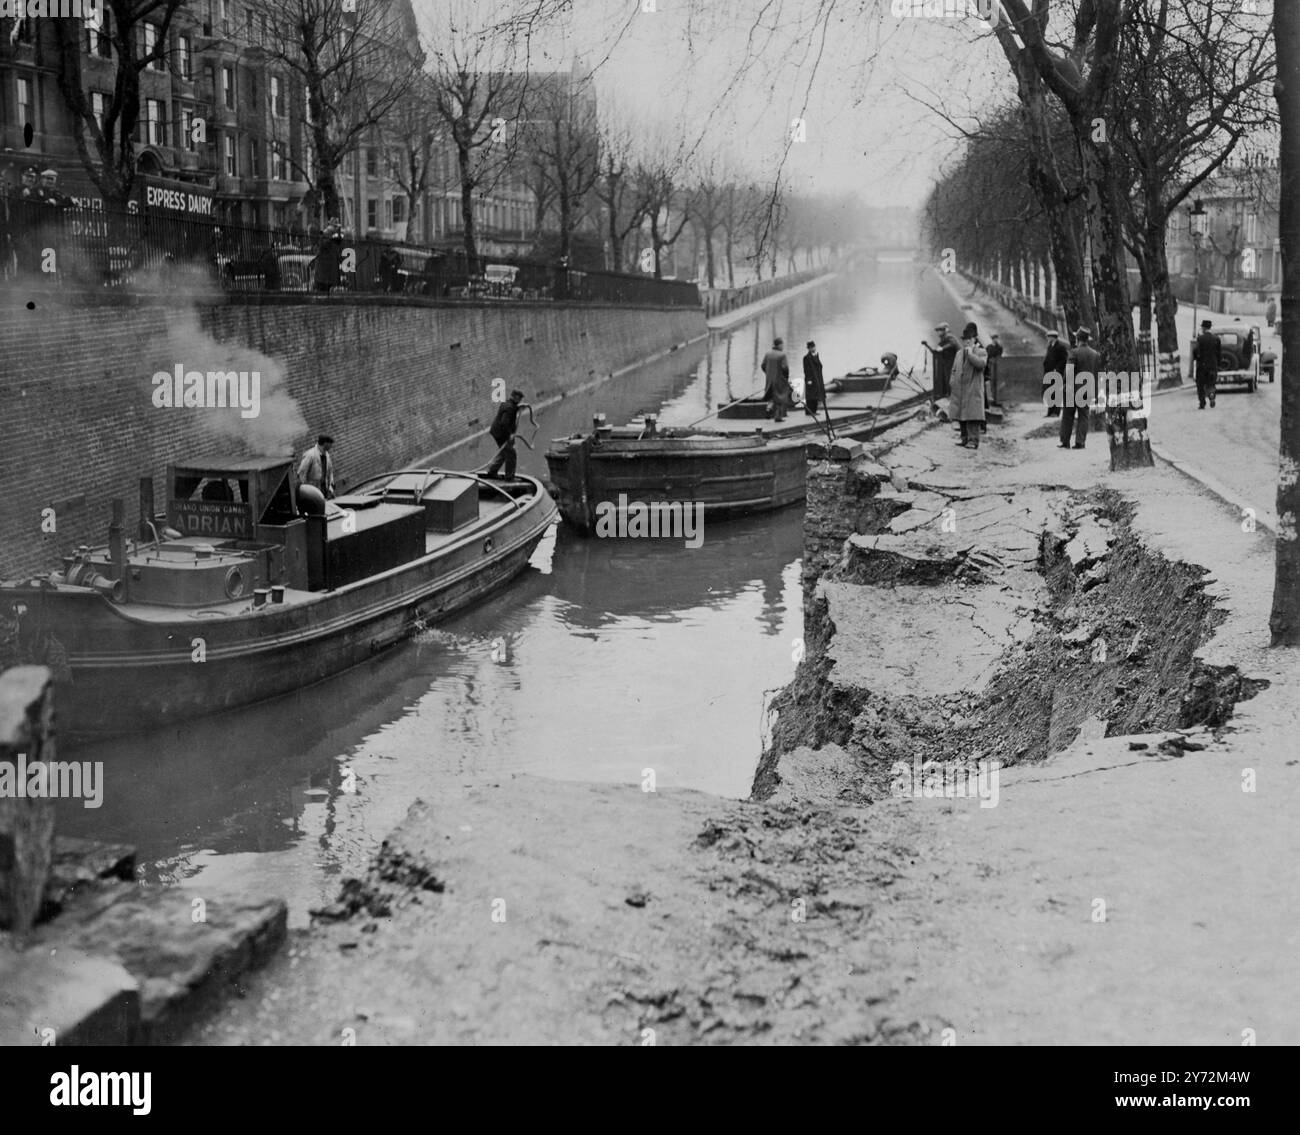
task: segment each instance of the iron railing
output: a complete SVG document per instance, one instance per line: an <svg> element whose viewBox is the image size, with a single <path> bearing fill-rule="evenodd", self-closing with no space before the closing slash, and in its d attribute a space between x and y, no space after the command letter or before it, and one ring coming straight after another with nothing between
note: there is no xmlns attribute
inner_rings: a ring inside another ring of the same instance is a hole
<svg viewBox="0 0 1300 1135"><path fill-rule="evenodd" d="M37 277L50 286L105 287L144 291L168 290L182 277L196 273L230 292L366 293L416 295L449 300L498 301L542 300L699 308L701 300L696 284L508 257L468 257L458 250L449 251L410 243L347 237L333 241L291 230L223 224L211 219L132 210L64 208L0 198L0 277Z"/></svg>

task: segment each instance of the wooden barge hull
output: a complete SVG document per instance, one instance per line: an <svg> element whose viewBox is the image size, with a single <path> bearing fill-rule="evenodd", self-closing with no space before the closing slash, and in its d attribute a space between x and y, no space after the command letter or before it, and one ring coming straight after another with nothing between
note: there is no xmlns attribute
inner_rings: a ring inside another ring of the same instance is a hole
<svg viewBox="0 0 1300 1135"><path fill-rule="evenodd" d="M566 523L585 533L596 532L599 506L605 503L616 512L622 504L701 504L706 522L729 520L790 506L804 500L808 444L827 441L825 432L811 421L778 435L737 434L722 436L558 439L545 453L551 482L547 484ZM833 422L837 438L865 440L912 416L920 401L911 400L891 408L890 414L867 413Z"/></svg>
<svg viewBox="0 0 1300 1135"><path fill-rule="evenodd" d="M24 619L36 620L65 647L72 676L58 683L58 727L74 737L129 734L234 709L279 696L341 672L487 596L525 569L535 548L556 518L555 505L540 489L523 508L488 525L475 525L447 546L423 558L300 603L269 604L259 609L195 611L168 623L138 619L93 590L6 586L0 592L4 604L24 603Z"/></svg>

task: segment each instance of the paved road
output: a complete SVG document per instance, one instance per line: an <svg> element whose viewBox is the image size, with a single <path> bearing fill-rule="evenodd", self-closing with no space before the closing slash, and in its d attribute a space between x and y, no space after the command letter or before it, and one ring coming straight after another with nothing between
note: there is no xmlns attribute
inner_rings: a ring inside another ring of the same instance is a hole
<svg viewBox="0 0 1300 1135"><path fill-rule="evenodd" d="M1253 395L1240 386L1226 389L1216 400L1216 408L1199 411L1189 364L1184 358L1184 387L1155 397L1151 419L1151 436L1154 450L1242 508L1254 508L1257 519L1268 527L1275 527L1275 505L1280 427L1280 367L1276 383L1263 382ZM1193 323L1191 309L1179 312L1180 339L1189 341ZM1279 351L1279 340L1264 327L1263 349Z"/></svg>

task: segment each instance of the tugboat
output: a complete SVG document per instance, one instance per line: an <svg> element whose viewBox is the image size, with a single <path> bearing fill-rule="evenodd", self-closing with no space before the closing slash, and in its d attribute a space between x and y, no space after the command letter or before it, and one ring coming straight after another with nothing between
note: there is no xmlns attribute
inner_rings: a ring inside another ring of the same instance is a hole
<svg viewBox="0 0 1300 1135"><path fill-rule="evenodd" d="M726 520L785 507L804 500L808 446L837 439L868 439L912 417L928 400L928 395L899 387L877 387L877 397L866 397L856 389L830 389L817 417L809 415L777 425L767 420L768 404L756 395L719 407L714 413L687 427L661 428L653 415L620 428L607 425L602 414L595 416L592 433L554 439L546 453L551 491L566 522L581 532L594 533L599 516L616 516L633 507L700 506L707 521ZM890 384L898 368L886 372Z"/></svg>
<svg viewBox="0 0 1300 1135"><path fill-rule="evenodd" d="M152 479L142 479L139 538L128 539L121 500L114 500L108 544L65 556L62 569L40 579L0 583L0 621L7 621L21 659L51 664L58 675L56 703L61 731L88 736L142 731L268 699L344 670L490 593L521 572L558 512L540 482L528 476L498 482L470 473L420 468L381 474L329 502L316 488L294 484L292 459L210 457L167 467L168 501L165 516L153 516Z"/></svg>

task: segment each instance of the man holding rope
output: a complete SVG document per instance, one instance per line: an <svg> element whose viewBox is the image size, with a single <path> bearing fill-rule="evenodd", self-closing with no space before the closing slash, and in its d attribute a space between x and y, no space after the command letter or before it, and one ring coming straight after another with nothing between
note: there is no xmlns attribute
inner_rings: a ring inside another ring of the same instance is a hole
<svg viewBox="0 0 1300 1135"><path fill-rule="evenodd" d="M496 479L499 471L504 463L504 475L502 479L511 480L515 477L517 456L514 446L515 436L518 426L518 416L520 408L527 409L530 421L536 424L530 404L523 402L523 391L513 390L508 401L501 404L489 429L490 436L500 447L483 476Z"/></svg>

